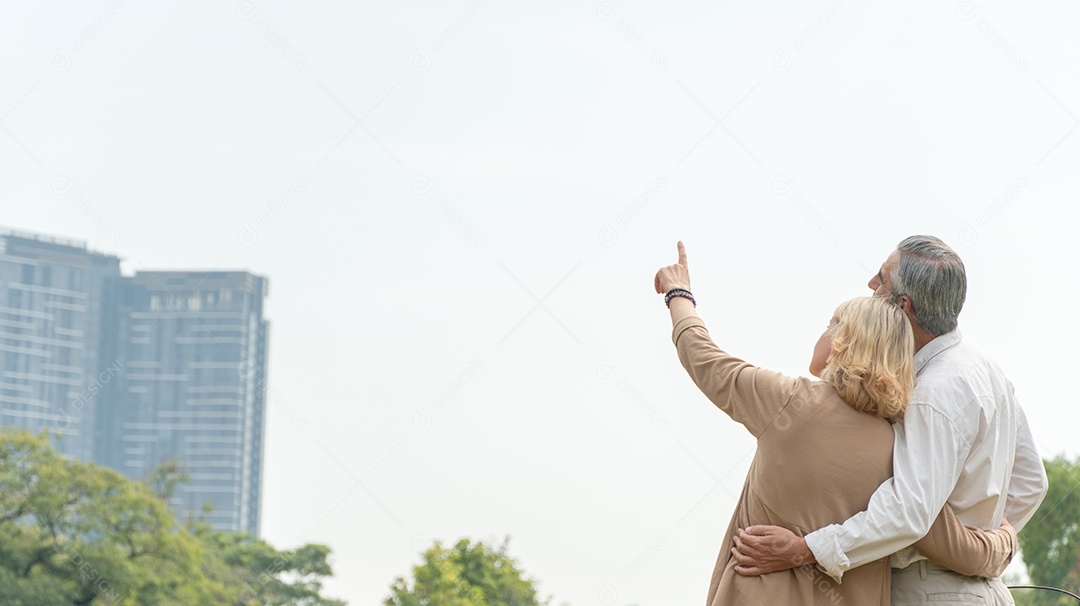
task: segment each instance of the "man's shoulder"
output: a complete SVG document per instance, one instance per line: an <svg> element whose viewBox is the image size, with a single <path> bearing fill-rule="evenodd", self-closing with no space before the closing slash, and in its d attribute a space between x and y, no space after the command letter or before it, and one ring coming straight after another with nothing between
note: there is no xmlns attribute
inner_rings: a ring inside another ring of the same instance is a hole
<svg viewBox="0 0 1080 606"><path fill-rule="evenodd" d="M943 386L966 387L981 391L992 390L999 387L996 383L1007 382L1005 375L997 364L969 342L965 340L943 351L928 362L919 374L916 381L916 390Z"/></svg>
<svg viewBox="0 0 1080 606"><path fill-rule="evenodd" d="M962 423L966 419L978 418L983 408L992 408L1010 397L1011 385L999 367L978 349L966 341L962 341L932 358L918 375L911 399L911 407L925 407L943 415L955 423Z"/></svg>

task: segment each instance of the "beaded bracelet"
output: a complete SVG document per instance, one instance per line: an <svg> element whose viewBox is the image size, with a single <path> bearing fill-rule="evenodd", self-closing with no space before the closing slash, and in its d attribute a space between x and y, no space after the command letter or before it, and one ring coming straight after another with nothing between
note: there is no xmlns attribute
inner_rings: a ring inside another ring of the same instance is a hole
<svg viewBox="0 0 1080 606"><path fill-rule="evenodd" d="M677 297L682 297L690 300L696 308L696 301L690 291L682 288L675 288L668 291L665 296L665 304L669 309L671 299Z"/></svg>

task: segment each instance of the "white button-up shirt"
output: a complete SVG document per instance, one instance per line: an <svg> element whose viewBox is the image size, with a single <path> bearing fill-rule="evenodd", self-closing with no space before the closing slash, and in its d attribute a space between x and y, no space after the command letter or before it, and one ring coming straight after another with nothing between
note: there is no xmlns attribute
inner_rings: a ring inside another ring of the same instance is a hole
<svg viewBox="0 0 1080 606"><path fill-rule="evenodd" d="M1012 385L998 367L980 353L963 342L958 330L933 339L915 355L916 384L903 420L894 425L893 476L874 492L867 509L839 525L834 524L806 535L805 540L821 567L839 582L844 571L892 554L892 566L902 568L925 557L910 546L925 535L946 502L952 505L961 523L990 530L999 527L1004 514L1019 533L1034 513L1047 491L1047 476Z"/></svg>

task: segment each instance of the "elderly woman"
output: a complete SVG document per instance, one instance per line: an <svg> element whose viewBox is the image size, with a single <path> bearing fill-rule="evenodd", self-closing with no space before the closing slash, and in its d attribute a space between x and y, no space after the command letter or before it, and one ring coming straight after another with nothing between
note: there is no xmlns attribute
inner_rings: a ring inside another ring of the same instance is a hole
<svg viewBox="0 0 1080 606"><path fill-rule="evenodd" d="M653 284L669 305L678 357L695 384L719 408L757 437L757 449L717 560L708 593L707 606L740 605L851 604L861 606L890 604L890 569L887 557L847 572L840 585L811 565L762 576L742 576L735 573L736 562L730 553L733 535L737 529L760 524L782 526L801 536L814 529L842 521L865 509L874 490L892 474L893 431L890 422L902 416L914 382L913 366L914 340L911 326L903 311L883 298L858 298L841 304L815 346L809 370L822 381L790 377L751 365L717 348L694 308L684 247L679 243L679 263L660 269ZM967 575L997 576L1015 552L1015 532L1007 524L991 533L963 527L946 507L928 536L915 545L936 561Z"/></svg>

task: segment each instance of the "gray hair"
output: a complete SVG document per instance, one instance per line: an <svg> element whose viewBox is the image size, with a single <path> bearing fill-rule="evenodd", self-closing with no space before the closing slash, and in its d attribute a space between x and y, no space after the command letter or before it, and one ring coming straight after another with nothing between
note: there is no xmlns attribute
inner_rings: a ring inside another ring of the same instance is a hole
<svg viewBox="0 0 1080 606"><path fill-rule="evenodd" d="M932 236L917 235L906 238L898 244L897 249L900 253L900 262L891 275L892 285L892 297L895 302L900 296L908 296L912 301L914 317L922 328L934 336L940 336L956 329L958 316L963 306L966 295L966 274L964 266L958 255L940 239Z"/></svg>

